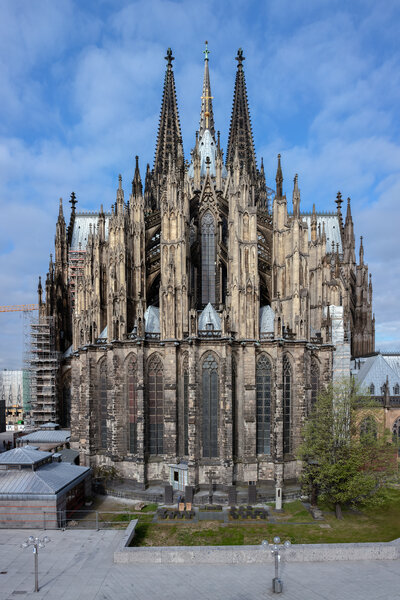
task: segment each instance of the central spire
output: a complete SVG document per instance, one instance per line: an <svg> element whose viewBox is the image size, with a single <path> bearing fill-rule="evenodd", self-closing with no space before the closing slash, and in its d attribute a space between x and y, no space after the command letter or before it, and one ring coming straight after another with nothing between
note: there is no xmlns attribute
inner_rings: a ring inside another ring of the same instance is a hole
<svg viewBox="0 0 400 600"><path fill-rule="evenodd" d="M209 60L208 55L211 53L208 49L208 43L206 40L205 45L205 49L203 52L205 56L204 61L204 69L203 92L201 97L202 103L201 103L200 126L199 135L202 136L206 130L209 130L214 140L215 140L215 131L212 102L213 98L211 94L211 89L209 71Z"/></svg>

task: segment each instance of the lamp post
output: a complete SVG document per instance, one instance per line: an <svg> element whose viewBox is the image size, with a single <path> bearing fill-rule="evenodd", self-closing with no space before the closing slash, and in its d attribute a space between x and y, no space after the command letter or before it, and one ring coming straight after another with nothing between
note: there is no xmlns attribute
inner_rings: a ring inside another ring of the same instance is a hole
<svg viewBox="0 0 400 600"><path fill-rule="evenodd" d="M33 547L34 561L35 586L34 592L39 592L38 577L38 552L39 548L44 548L46 544L52 541L46 535L41 539L37 537L30 536L25 542L21 544L21 547L24 548L31 546Z"/></svg>
<svg viewBox="0 0 400 600"><path fill-rule="evenodd" d="M277 535L274 539L272 544L269 544L267 540L262 540L262 545L265 549L270 548L271 553L274 557L275 569L275 576L272 581L272 591L275 593L281 593L282 591L283 585L282 581L279 577L279 564L281 557L281 552L291 547L291 542L288 540L282 544L280 539Z"/></svg>

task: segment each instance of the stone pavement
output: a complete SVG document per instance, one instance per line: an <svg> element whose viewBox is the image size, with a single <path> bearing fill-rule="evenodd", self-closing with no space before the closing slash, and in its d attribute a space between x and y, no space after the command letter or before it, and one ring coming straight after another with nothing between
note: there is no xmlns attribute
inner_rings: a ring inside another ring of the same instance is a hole
<svg viewBox="0 0 400 600"><path fill-rule="evenodd" d="M44 536L44 531L0 530L0 600L11 600L27 598L53 600L149 600L250 600L282 597L287 600L394 600L400 597L400 561L368 561L325 563L299 563L283 564L282 577L284 584L284 593L279 596L271 593L271 581L273 573L271 562L267 565L122 565L113 564L113 553L123 535L123 531L46 531L52 541L39 553L39 593L33 593L34 579L33 570L34 562L31 548L21 550L20 545L30 534Z"/></svg>

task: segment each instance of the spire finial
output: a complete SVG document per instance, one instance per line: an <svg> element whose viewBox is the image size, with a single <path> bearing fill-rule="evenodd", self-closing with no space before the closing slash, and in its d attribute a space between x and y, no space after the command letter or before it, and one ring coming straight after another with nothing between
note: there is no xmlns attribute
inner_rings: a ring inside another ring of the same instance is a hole
<svg viewBox="0 0 400 600"><path fill-rule="evenodd" d="M239 48L237 54L236 58L235 58L238 62L238 67L242 67L242 63L245 59L245 57L243 55L243 49L241 48Z"/></svg>
<svg viewBox="0 0 400 600"><path fill-rule="evenodd" d="M208 61L208 59L209 61L208 56L210 52L208 49L208 42L206 39L205 44L205 50L203 52L205 56L205 59L203 60Z"/></svg>
<svg viewBox="0 0 400 600"><path fill-rule="evenodd" d="M72 213L75 213L75 207L77 202L75 193L73 191L70 196L70 200L69 201L71 205Z"/></svg>
<svg viewBox="0 0 400 600"><path fill-rule="evenodd" d="M166 62L167 60L167 65L168 67L172 67L172 62L175 58L173 57L171 48L169 47L167 50L165 58Z"/></svg>
<svg viewBox="0 0 400 600"><path fill-rule="evenodd" d="M120 173L118 177L119 183L119 190L123 189L122 188L122 176Z"/></svg>
<svg viewBox="0 0 400 600"><path fill-rule="evenodd" d="M276 194L278 198L282 197L283 193L283 188L282 184L283 182L283 178L281 166L281 156L282 155L278 154L277 159L278 159L278 163L276 177Z"/></svg>

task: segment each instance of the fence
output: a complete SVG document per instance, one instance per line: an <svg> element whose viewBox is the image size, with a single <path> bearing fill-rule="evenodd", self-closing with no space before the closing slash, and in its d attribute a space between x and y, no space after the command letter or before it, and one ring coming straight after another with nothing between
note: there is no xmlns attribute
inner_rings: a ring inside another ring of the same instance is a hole
<svg viewBox="0 0 400 600"><path fill-rule="evenodd" d="M17 510L15 512L8 510L6 514L0 514L0 528L37 529L49 530L52 529L89 529L93 530L110 529L125 529L132 519L138 518L138 513L127 511L102 511L88 510L58 511L49 509L49 510L34 511L30 510L28 512Z"/></svg>

